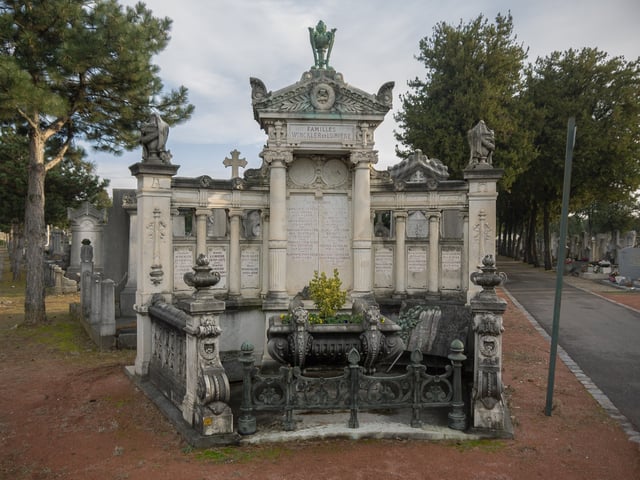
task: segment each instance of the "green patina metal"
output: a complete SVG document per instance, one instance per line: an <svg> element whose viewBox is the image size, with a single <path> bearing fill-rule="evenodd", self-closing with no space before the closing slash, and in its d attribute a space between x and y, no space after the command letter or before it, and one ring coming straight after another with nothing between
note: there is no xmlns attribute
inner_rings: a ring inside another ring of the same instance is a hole
<svg viewBox="0 0 640 480"><path fill-rule="evenodd" d="M255 411L284 412L283 430L295 430L296 423L293 418L294 410L330 411L349 409L348 427L359 428L358 412L362 410L383 409L412 409L411 426L417 428L423 426L420 418L422 409L438 407L450 408L448 425L451 429L466 430L466 417L464 403L462 399L461 374L462 363L467 357L463 354L464 346L460 340L453 340L449 357L450 363L441 374L429 374L423 362L423 355L418 349L413 352L406 373L398 375L366 375L364 367L359 365L360 355L356 349L352 349L347 356L348 363L342 375L331 377L309 377L304 375L299 367L281 367L279 375L260 375L254 365L253 348L249 345L243 346L240 361L243 366L243 393L238 432L243 435L254 434L257 429Z"/></svg>
<svg viewBox="0 0 640 480"><path fill-rule="evenodd" d="M315 28L309 26L310 42L312 47L314 58L314 68L319 69L332 69L329 65L329 60L334 42L336 29L334 28L328 31L324 22L320 20Z"/></svg>

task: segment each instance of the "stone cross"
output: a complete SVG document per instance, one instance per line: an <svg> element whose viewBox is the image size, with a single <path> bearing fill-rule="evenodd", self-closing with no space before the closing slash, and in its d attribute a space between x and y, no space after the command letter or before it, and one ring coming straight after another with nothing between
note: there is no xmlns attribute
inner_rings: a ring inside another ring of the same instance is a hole
<svg viewBox="0 0 640 480"><path fill-rule="evenodd" d="M227 167L232 166L232 178L239 178L239 167L245 168L247 164L246 158L239 158L240 152L235 149L231 152L231 158L225 158L223 164Z"/></svg>

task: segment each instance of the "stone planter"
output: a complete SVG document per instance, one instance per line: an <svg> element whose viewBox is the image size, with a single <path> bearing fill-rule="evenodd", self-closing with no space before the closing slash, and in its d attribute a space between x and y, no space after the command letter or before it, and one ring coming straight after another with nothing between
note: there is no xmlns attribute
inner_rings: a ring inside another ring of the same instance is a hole
<svg viewBox="0 0 640 480"><path fill-rule="evenodd" d="M389 320L383 320L377 307L369 307L364 313L364 318L361 324L308 324L308 311L299 306L292 313L292 320L290 324L283 324L279 317L271 317L267 333L267 349L272 358L280 363L300 367L347 365L347 355L353 347L357 350L367 373L373 373L377 364L386 360L394 360L406 347L400 335L401 327Z"/></svg>

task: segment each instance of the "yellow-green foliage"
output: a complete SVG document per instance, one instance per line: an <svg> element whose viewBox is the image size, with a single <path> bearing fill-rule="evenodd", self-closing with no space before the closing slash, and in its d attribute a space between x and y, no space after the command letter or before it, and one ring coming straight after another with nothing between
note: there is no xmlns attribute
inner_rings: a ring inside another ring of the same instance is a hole
<svg viewBox="0 0 640 480"><path fill-rule="evenodd" d="M337 311L345 304L347 292L340 289L342 284L339 275L338 270L334 269L332 278L328 277L324 271L320 275L318 271L314 271L314 277L309 283L309 291L311 299L314 301L319 311L320 318L326 318L335 316Z"/></svg>

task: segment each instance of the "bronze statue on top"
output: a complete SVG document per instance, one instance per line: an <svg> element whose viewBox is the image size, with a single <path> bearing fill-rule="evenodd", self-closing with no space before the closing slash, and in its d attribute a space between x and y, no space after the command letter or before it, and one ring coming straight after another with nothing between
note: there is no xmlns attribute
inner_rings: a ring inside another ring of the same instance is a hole
<svg viewBox="0 0 640 480"><path fill-rule="evenodd" d="M332 69L329 65L329 59L334 41L336 29L334 28L327 32L326 26L322 20L320 20L314 29L313 27L309 27L310 40L314 56L315 65L311 68L328 69Z"/></svg>

